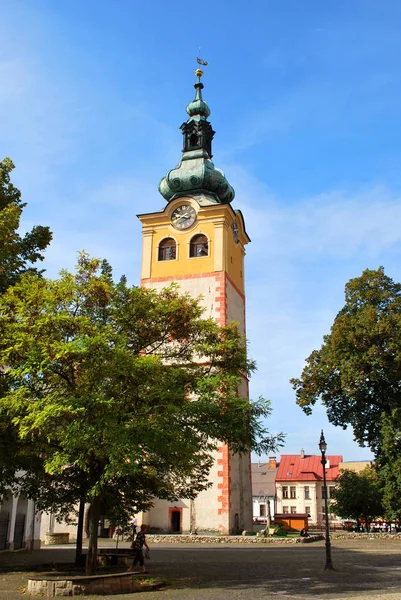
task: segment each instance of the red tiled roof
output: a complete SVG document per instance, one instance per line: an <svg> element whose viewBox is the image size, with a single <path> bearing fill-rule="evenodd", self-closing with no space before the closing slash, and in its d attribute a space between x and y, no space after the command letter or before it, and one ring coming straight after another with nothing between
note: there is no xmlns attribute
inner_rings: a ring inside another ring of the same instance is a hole
<svg viewBox="0 0 401 600"><path fill-rule="evenodd" d="M314 481L323 479L322 465L320 455L307 455L305 454L303 458L299 455L281 455L280 462L276 477L276 481ZM343 456L326 456L329 466L326 470L326 479L333 482L339 474L339 463L343 461Z"/></svg>

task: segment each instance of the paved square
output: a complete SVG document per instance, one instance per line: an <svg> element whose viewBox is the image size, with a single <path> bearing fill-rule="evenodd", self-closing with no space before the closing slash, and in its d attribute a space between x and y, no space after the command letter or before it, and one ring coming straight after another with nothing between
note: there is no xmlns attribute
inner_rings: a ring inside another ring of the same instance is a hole
<svg viewBox="0 0 401 600"><path fill-rule="evenodd" d="M401 600L401 540L383 540L378 537L374 539L358 540L334 540L332 550L335 571L324 571L325 555L324 542L292 545L189 545L185 544L154 545L147 566L151 575L164 578L169 582L167 589L163 591L136 594L135 598L178 600L233 600L247 597L257 600L272 598L287 598L293 600L302 600L308 598L347 599ZM14 570L20 563L28 572L30 563L39 557L42 562L73 560L73 550L47 548L34 553L0 554L0 600L22 600L21 590L26 584L27 574L23 572L7 571L7 562ZM127 600L133 596L124 594L116 596L79 596L83 599L114 599Z"/></svg>

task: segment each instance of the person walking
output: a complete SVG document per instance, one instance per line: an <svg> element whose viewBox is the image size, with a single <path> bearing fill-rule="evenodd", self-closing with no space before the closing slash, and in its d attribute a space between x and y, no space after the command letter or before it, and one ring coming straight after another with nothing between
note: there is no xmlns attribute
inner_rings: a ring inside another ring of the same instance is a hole
<svg viewBox="0 0 401 600"><path fill-rule="evenodd" d="M140 531L137 535L135 541L133 541L131 546L135 551L134 559L132 564L127 571L132 572L134 567L139 563L141 567L142 573L147 573L144 562L143 549L143 545L147 550L149 554L150 550L146 540L146 532L147 526L143 523L140 528Z"/></svg>
<svg viewBox="0 0 401 600"><path fill-rule="evenodd" d="M134 540L137 530L138 521L136 516L134 516L132 524L132 534Z"/></svg>

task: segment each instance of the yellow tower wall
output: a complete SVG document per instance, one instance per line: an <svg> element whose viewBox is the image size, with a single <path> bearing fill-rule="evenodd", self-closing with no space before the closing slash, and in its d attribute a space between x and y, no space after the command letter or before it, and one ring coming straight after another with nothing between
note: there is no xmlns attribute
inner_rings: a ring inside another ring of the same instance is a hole
<svg viewBox="0 0 401 600"><path fill-rule="evenodd" d="M205 317L212 317L222 326L232 321L238 321L241 331L245 336L244 247L249 239L244 229L242 218L227 204L208 205L200 207L194 199L188 197L171 201L163 211L139 216L143 226L143 243L141 285L159 290L176 281L183 293L187 292L193 297L200 298L201 305L205 308ZM203 492L193 501L183 499L176 503L156 500L153 508L143 518L154 529L171 530L170 515L172 510L179 511L181 516L181 531L209 531L227 533L250 528L252 523L252 498L249 456L232 455L226 445L221 444L214 456L214 463L210 475L211 487ZM171 223L171 216L175 208L185 203L193 206L197 212L197 219L191 227L179 232ZM206 235L209 245L209 255L204 257L189 257L191 237L198 234ZM159 243L169 236L176 241L177 252L174 260L158 260ZM248 396L248 385L245 379L239 391L241 395ZM238 226L237 242L232 228L233 221Z"/></svg>
<svg viewBox="0 0 401 600"><path fill-rule="evenodd" d="M138 216L143 224L143 245L141 275L142 280L150 279L155 280L168 278L172 279L224 271L242 294L244 294L244 245L248 240L245 232L241 230L241 222L229 204L200 207L192 198L181 198L170 203L163 212ZM182 231L177 230L171 223L171 215L177 207L184 203L196 207L197 213L197 219L193 226L186 230ZM190 242L193 235L204 234L209 240L209 255L204 257L189 257ZM162 240L169 237L176 241L177 253L175 260L161 261L158 258L159 245ZM239 228L239 242L235 243L232 228L232 222L238 222Z"/></svg>

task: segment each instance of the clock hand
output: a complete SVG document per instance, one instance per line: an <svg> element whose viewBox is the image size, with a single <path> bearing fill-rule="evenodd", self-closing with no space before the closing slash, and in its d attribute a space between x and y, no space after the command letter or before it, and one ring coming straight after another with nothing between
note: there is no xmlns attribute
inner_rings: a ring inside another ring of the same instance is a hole
<svg viewBox="0 0 401 600"><path fill-rule="evenodd" d="M176 217L173 221L173 223L178 223L182 221L183 219L186 220L186 217L182 217L182 215L180 215Z"/></svg>

